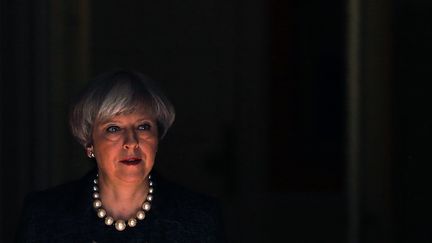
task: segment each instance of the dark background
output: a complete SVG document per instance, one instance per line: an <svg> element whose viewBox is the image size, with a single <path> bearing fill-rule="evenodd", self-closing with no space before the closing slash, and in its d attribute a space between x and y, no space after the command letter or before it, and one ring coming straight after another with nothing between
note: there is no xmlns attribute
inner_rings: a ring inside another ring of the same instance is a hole
<svg viewBox="0 0 432 243"><path fill-rule="evenodd" d="M230 242L430 242L430 153L432 125L430 89L432 43L431 18L432 2L419 0L345 1L256 0L150 1L114 1L0 0L0 219L0 242L10 242L14 234L24 196L31 191L44 189L80 177L91 165L80 146L72 139L67 126L68 103L94 75L119 67L136 69L158 81L176 107L177 117L173 127L161 144L156 167L167 177L194 190L218 197L223 208L227 236Z"/></svg>

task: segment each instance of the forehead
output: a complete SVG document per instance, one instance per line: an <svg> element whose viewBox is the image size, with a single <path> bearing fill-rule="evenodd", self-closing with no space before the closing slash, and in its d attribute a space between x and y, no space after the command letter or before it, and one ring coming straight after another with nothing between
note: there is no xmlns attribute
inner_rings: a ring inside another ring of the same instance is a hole
<svg viewBox="0 0 432 243"><path fill-rule="evenodd" d="M145 107L139 107L125 111L109 116L102 118L96 120L96 123L104 123L116 121L131 121L152 120L156 120L156 119L153 112Z"/></svg>

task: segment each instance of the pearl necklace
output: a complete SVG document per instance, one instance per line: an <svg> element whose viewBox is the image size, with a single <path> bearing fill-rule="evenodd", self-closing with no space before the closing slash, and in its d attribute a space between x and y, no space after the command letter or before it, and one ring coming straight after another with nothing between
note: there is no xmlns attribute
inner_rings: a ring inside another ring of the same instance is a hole
<svg viewBox="0 0 432 243"><path fill-rule="evenodd" d="M149 191L145 201L142 205L140 210L137 211L136 216L129 219L125 222L126 221L119 219L114 221L113 217L107 215L106 210L102 206L102 202L100 198L98 183L98 173L93 181L93 195L92 193L93 201L93 206L95 209L99 218L104 219L105 224L108 226L114 225L116 230L123 231L127 226L132 227L136 226L137 220L143 220L146 215L145 213L149 211L151 207L151 202L153 199L153 183L150 179L151 177L149 174Z"/></svg>

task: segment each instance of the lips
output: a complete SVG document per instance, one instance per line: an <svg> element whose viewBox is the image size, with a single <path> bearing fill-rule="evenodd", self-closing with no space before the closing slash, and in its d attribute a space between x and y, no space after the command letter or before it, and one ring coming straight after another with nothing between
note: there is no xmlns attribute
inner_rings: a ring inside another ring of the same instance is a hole
<svg viewBox="0 0 432 243"><path fill-rule="evenodd" d="M131 157L118 161L121 163L127 165L136 165L140 163L141 161L142 163L142 159L141 159L137 157Z"/></svg>

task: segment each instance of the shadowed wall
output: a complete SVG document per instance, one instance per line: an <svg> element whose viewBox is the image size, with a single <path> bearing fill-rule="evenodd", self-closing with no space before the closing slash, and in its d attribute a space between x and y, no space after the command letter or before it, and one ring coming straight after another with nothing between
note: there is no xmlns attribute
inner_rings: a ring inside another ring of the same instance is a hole
<svg viewBox="0 0 432 243"><path fill-rule="evenodd" d="M430 103L427 86L422 80L430 73L428 58L431 50L427 45L431 31L425 28L427 21L426 9L405 1L365 1L352 10L362 17L358 25L350 25L351 14L345 1L324 2L320 1L180 1L147 2L141 1L64 1L44 0L36 2L1 0L1 7L0 166L0 215L4 220L0 224L0 241L11 242L24 196L31 191L44 189L81 176L91 165L80 146L72 139L67 126L68 104L90 78L101 72L120 67L137 69L158 81L176 107L177 117L173 127L161 143L156 166L166 177L190 188L219 198L223 207L227 235L230 242L408 242L414 234L419 239L428 240L426 217L418 216L427 211L427 181L421 161L428 159L427 150L430 135L431 117L425 111ZM347 39L353 29L358 33L358 60L352 63L348 61L353 47ZM347 92L352 84L352 69L353 64L359 72L355 76L360 85L353 93ZM353 128L348 121L354 111L359 123ZM356 110L348 105L357 94L360 101ZM347 143L354 139L358 154L352 154Z"/></svg>

